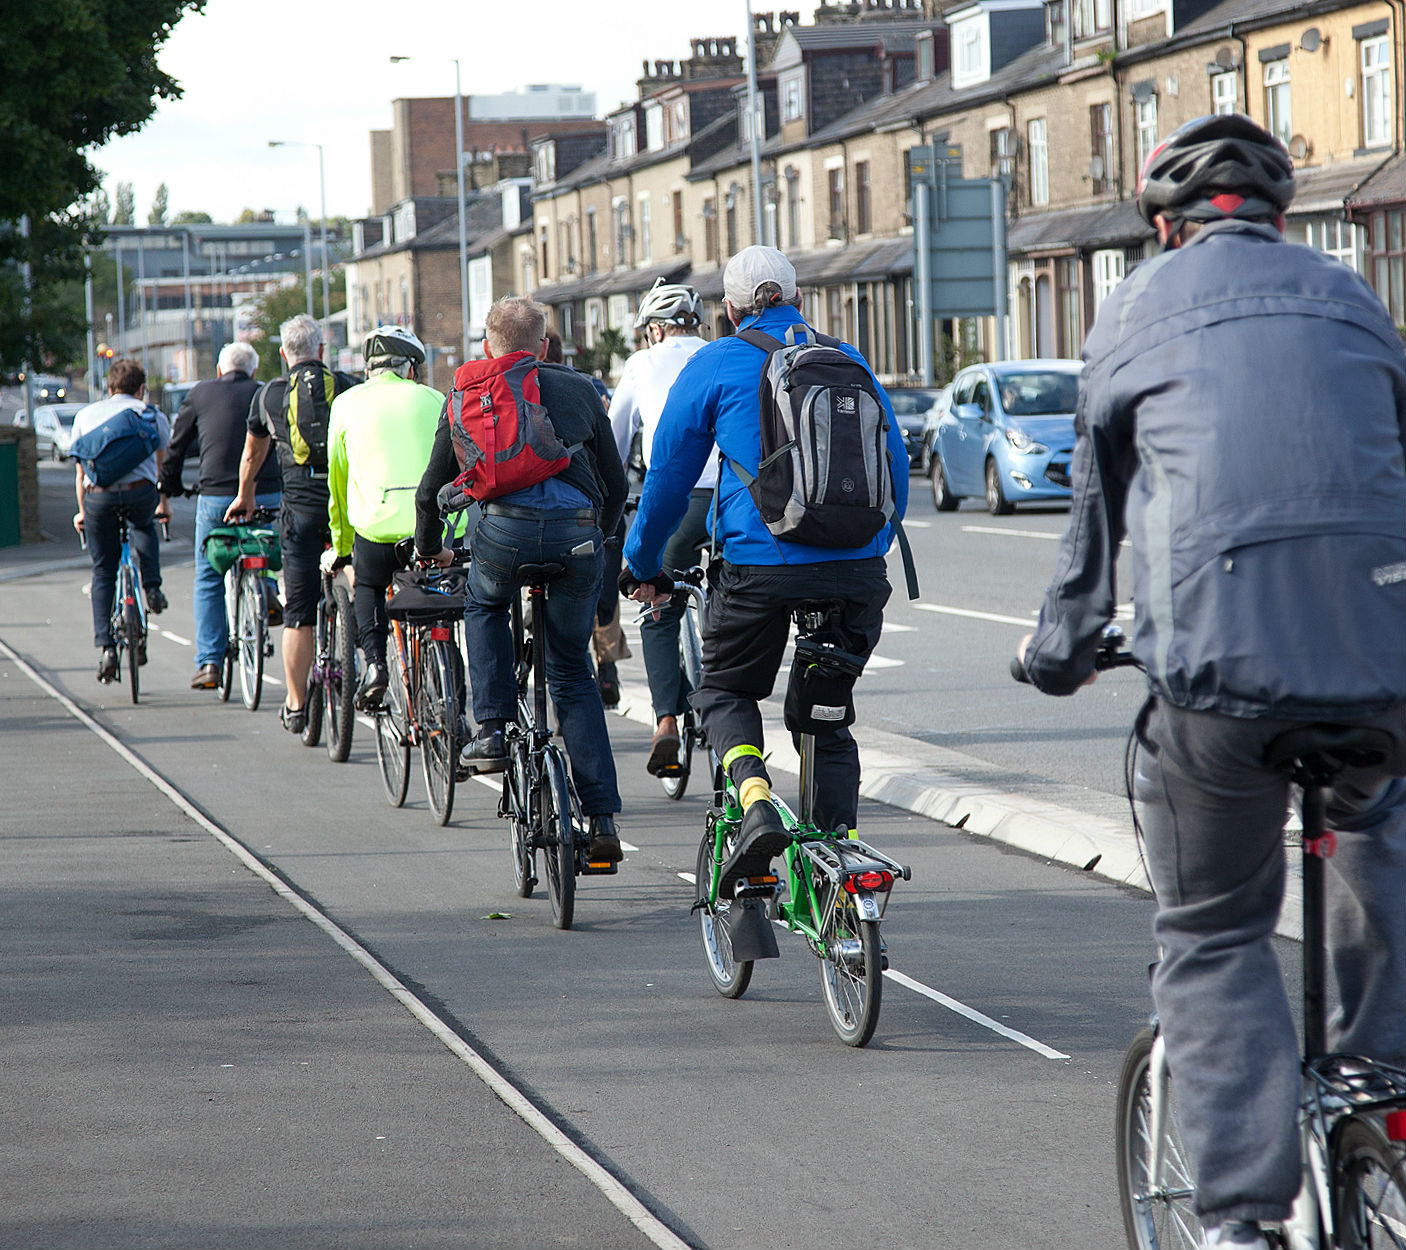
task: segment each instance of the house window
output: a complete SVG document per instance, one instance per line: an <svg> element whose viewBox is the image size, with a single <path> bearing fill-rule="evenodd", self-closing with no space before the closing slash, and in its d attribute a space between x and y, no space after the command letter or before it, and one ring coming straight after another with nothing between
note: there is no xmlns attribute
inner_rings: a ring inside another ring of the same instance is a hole
<svg viewBox="0 0 1406 1250"><path fill-rule="evenodd" d="M535 152L534 169L536 183L540 186L549 184L555 181L555 143L548 142L538 147Z"/></svg>
<svg viewBox="0 0 1406 1250"><path fill-rule="evenodd" d="M764 181L762 189L763 199L763 245L780 248L778 217L778 187L774 175Z"/></svg>
<svg viewBox="0 0 1406 1250"><path fill-rule="evenodd" d="M1014 171L1014 132L1009 128L1000 128L989 132L990 164L990 177L1010 177Z"/></svg>
<svg viewBox="0 0 1406 1250"><path fill-rule="evenodd" d="M1086 39L1110 31L1112 26L1112 0L1073 0L1072 9L1072 33L1075 40Z"/></svg>
<svg viewBox="0 0 1406 1250"><path fill-rule="evenodd" d="M617 159L624 159L634 156L636 151L635 123L633 112L612 122L610 136L610 155Z"/></svg>
<svg viewBox="0 0 1406 1250"><path fill-rule="evenodd" d="M870 233L872 229L870 165L868 161L856 162L855 169L856 201L856 230L861 235Z"/></svg>
<svg viewBox="0 0 1406 1250"><path fill-rule="evenodd" d="M793 248L800 247L799 188L799 172L792 166L787 166L785 170L788 233L789 245Z"/></svg>
<svg viewBox="0 0 1406 1250"><path fill-rule="evenodd" d="M702 210L704 221L704 243L705 261L716 262L718 258L718 235L716 202L714 198L710 197L704 200Z"/></svg>
<svg viewBox="0 0 1406 1250"><path fill-rule="evenodd" d="M982 31L980 26L974 22L965 24L959 33L957 43L957 72L960 80L967 81L980 76L982 67Z"/></svg>
<svg viewBox="0 0 1406 1250"><path fill-rule="evenodd" d="M1373 146L1389 143L1391 139L1392 88L1389 46L1387 36L1361 40L1363 146Z"/></svg>
<svg viewBox="0 0 1406 1250"><path fill-rule="evenodd" d="M1305 243L1345 263L1356 272L1362 272L1362 261L1365 233L1360 225L1339 220L1328 219L1310 220L1305 223Z"/></svg>
<svg viewBox="0 0 1406 1250"><path fill-rule="evenodd" d="M1150 94L1145 98L1134 102L1137 156L1137 167L1140 171L1156 146L1158 135L1158 119L1157 98L1156 94Z"/></svg>
<svg viewBox="0 0 1406 1250"><path fill-rule="evenodd" d="M646 149L650 151L659 151L665 146L664 129L664 115L662 107L656 103L646 107L645 114Z"/></svg>
<svg viewBox="0 0 1406 1250"><path fill-rule="evenodd" d="M1399 325L1406 321L1406 241L1403 237L1403 211L1398 210L1387 212L1376 212L1370 216L1368 226L1368 245L1369 277L1374 288L1389 310L1394 322Z"/></svg>
<svg viewBox="0 0 1406 1250"><path fill-rule="evenodd" d="M1120 249L1095 251L1092 256L1094 312L1096 316L1103 303L1122 280L1125 274L1125 253Z"/></svg>
<svg viewBox="0 0 1406 1250"><path fill-rule="evenodd" d="M570 221L561 223L560 228L560 236L559 257L563 260L566 273L574 273L577 268L572 226Z"/></svg>
<svg viewBox="0 0 1406 1250"><path fill-rule="evenodd" d="M543 223L539 229L540 263L540 273L541 281L545 282L549 276L548 226Z"/></svg>
<svg viewBox="0 0 1406 1250"><path fill-rule="evenodd" d="M1292 135L1292 122L1290 92L1290 75L1289 60L1284 58L1267 62L1264 67L1264 79L1267 127L1279 140L1287 145Z"/></svg>
<svg viewBox="0 0 1406 1250"><path fill-rule="evenodd" d="M1029 196L1031 206L1041 206L1049 203L1049 182L1047 132L1046 119L1040 118L1028 122L1027 134L1030 176Z"/></svg>
<svg viewBox="0 0 1406 1250"><path fill-rule="evenodd" d="M725 235L727 254L730 258L738 252L738 204L740 192L735 182L730 187L725 197Z"/></svg>
<svg viewBox="0 0 1406 1250"><path fill-rule="evenodd" d="M586 269L588 273L596 272L598 265L598 239L597 232L596 211L594 206L586 209Z"/></svg>
<svg viewBox="0 0 1406 1250"><path fill-rule="evenodd" d="M783 121L788 122L799 120L803 117L803 81L798 74L784 82L782 89L783 93Z"/></svg>
<svg viewBox="0 0 1406 1250"><path fill-rule="evenodd" d="M1238 74L1234 70L1210 74L1211 94L1211 110L1214 115L1227 116L1238 112Z"/></svg>
<svg viewBox="0 0 1406 1250"><path fill-rule="evenodd" d="M651 203L649 197L645 195L640 197L639 203L640 225L640 260L644 263L648 263L652 257Z"/></svg>
<svg viewBox="0 0 1406 1250"><path fill-rule="evenodd" d="M633 234L629 202L622 197L613 203L614 225L615 261L616 268L630 264L630 244Z"/></svg>
<svg viewBox="0 0 1406 1250"><path fill-rule="evenodd" d="M1096 195L1105 193L1111 189L1113 173L1113 141L1111 121L1112 105L1107 103L1090 105L1091 151L1091 160L1088 174L1091 193Z"/></svg>
<svg viewBox="0 0 1406 1250"><path fill-rule="evenodd" d="M674 235L673 250L675 254L683 252L685 246L684 225L683 195L681 191L674 191L672 197L673 234Z"/></svg>
<svg viewBox="0 0 1406 1250"><path fill-rule="evenodd" d="M1066 18L1066 0L1047 0L1044 7L1046 42L1053 47L1061 46L1064 41Z"/></svg>
<svg viewBox="0 0 1406 1250"><path fill-rule="evenodd" d="M828 238L834 240L843 240L845 236L845 215L844 172L842 168L828 170L828 196L829 218Z"/></svg>
<svg viewBox="0 0 1406 1250"><path fill-rule="evenodd" d="M916 60L917 64L916 77L918 81L930 81L936 74L935 40L931 31L919 32L915 39Z"/></svg>
<svg viewBox="0 0 1406 1250"><path fill-rule="evenodd" d="M1067 358L1077 355L1083 337L1079 283L1079 263L1076 257L1059 258L1055 263L1061 326L1061 351Z"/></svg>

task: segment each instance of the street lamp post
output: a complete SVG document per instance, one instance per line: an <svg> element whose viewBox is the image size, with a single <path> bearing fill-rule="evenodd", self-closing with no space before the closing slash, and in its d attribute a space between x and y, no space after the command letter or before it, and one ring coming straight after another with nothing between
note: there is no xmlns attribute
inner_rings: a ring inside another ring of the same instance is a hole
<svg viewBox="0 0 1406 1250"><path fill-rule="evenodd" d="M458 58L450 58L455 68L455 150L457 181L458 235L461 296L461 364L469 358L469 291L467 271L467 250L463 134L463 105L460 74L460 63ZM394 64L410 60L408 56L391 55L389 59Z"/></svg>
<svg viewBox="0 0 1406 1250"><path fill-rule="evenodd" d="M322 326L324 343L329 341L330 318L327 229L327 208L326 204L324 150L322 144L308 141L269 141L269 147L292 146L304 146L316 148L318 156L321 212L321 222L320 233L323 310Z"/></svg>

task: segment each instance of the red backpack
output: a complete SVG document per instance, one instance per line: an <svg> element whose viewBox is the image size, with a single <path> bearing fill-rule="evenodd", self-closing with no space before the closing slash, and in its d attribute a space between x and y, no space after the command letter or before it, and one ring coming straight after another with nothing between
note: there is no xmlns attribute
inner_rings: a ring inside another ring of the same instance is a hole
<svg viewBox="0 0 1406 1250"><path fill-rule="evenodd" d="M565 447L556 433L541 402L537 359L531 352L521 351L489 359L466 362L456 370L448 403L452 442L461 471L449 492L465 505L469 499L485 502L546 480L564 470L580 444Z"/></svg>

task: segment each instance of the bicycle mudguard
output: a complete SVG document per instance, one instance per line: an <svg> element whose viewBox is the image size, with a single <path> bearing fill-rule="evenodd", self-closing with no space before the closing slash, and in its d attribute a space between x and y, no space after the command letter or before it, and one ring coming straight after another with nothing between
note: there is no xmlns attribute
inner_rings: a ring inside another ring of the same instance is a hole
<svg viewBox="0 0 1406 1250"><path fill-rule="evenodd" d="M728 928L733 957L738 963L780 957L774 927L768 915L768 904L773 891L763 892L738 892L729 910Z"/></svg>

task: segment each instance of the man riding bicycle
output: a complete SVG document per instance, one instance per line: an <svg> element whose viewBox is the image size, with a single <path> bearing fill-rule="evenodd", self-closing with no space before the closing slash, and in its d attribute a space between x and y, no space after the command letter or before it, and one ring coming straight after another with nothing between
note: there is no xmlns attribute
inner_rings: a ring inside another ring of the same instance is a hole
<svg viewBox="0 0 1406 1250"><path fill-rule="evenodd" d="M395 544L415 532L415 492L431 455L444 396L417 380L426 357L423 344L411 331L392 324L374 329L363 342L367 382L338 396L332 403L328 437L329 520L333 545L322 555L322 566L327 572L351 559L354 575L354 609L358 641L365 663L355 698L357 707L370 711L378 707L388 684L386 592L396 567Z"/></svg>
<svg viewBox="0 0 1406 1250"><path fill-rule="evenodd" d="M1301 1182L1296 1119L1301 1085L1295 1027L1271 942L1285 887L1281 836L1290 781L1265 763L1266 745L1289 728L1322 721L1378 726L1393 736L1394 756L1383 769L1347 769L1334 786L1327 814L1339 841L1328 871L1328 940L1342 1004L1330 1024L1330 1047L1397 1064L1406 1058L1406 659L1406 476L1403 472L1406 370L1401 341L1381 301L1346 264L1281 238L1295 180L1287 152L1245 116L1202 117L1179 128L1148 157L1138 185L1138 206L1166 250L1134 271L1105 303L1084 347L1070 521L1035 633L1022 644L1025 671L1046 694L1070 694L1091 679L1101 632L1115 611L1115 564L1125 531L1131 540L1136 614L1132 650L1147 672L1150 696L1139 718L1136 794L1158 909L1153 929L1163 955L1152 980L1208 1245L1268 1246L1260 1223L1286 1219Z"/></svg>
<svg viewBox="0 0 1406 1250"><path fill-rule="evenodd" d="M706 344L693 353L673 385L653 439L650 471L627 543L622 588L642 602L655 602L671 583L663 564L664 546L689 511L692 489L710 458L721 453L714 534L720 557L710 564L710 592L702 630L703 680L691 697L709 741L737 787L745 814L737 845L722 871L724 884L762 872L790 840L771 798L770 779L763 760L761 700L770 696L786 645L792 609L803 603L825 599L839 606L832 625L848 654L866 660L880 637L883 607L891 593L884 559L893 531L886 523L872 541L853 549L811 546L773 536L738 470L754 479L760 462L759 381L768 354L741 336L729 336ZM795 270L783 253L771 247L749 246L730 259L724 273L725 311L739 331L757 329L779 341L793 336L814 341L815 333L801 317ZM847 831L856 827L860 773L857 745L847 727L816 735L815 819L822 829ZM874 381L887 421L885 436L895 515L901 516L907 501L908 457L887 397ZM838 348L868 371L860 352L846 343Z"/></svg>
<svg viewBox="0 0 1406 1250"><path fill-rule="evenodd" d="M699 333L703 300L693 287L659 281L642 298L634 326L644 331L650 345L628 358L610 402L610 418L621 460L627 462L634 434L639 431L644 462L649 467L653 437L671 387L688 360L704 345ZM656 726L646 767L651 776L677 769L680 738L677 718L685 712L690 691L680 665L679 636L683 605L671 601L641 624L641 640ZM716 454L712 453L689 493L687 512L662 553L663 569L668 572L694 566L707 542L707 511L718 477Z"/></svg>

